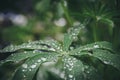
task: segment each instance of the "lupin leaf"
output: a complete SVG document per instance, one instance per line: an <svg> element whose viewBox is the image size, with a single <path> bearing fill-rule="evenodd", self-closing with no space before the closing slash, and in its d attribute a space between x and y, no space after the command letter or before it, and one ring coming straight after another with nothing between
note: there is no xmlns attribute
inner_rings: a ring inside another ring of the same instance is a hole
<svg viewBox="0 0 120 80"><path fill-rule="evenodd" d="M66 74L65 79L68 80L102 80L102 78L98 71L96 71L98 70L93 67L88 65L83 64L83 62L78 59L74 57L67 56L63 58L65 59L63 60L64 62L65 76Z"/></svg>
<svg viewBox="0 0 120 80"><path fill-rule="evenodd" d="M53 40L43 40L45 41L39 40L41 41L36 41L25 43L22 44L17 46L11 45L7 47L0 51L1 53L10 52L14 52L18 50L41 50L54 51L61 51L61 46L57 41Z"/></svg>
<svg viewBox="0 0 120 80"><path fill-rule="evenodd" d="M32 80L35 75L35 74L37 71L41 63L47 62L50 61L55 61L55 59L58 59L54 56L57 54L52 53L54 54L48 54L42 53L44 54L35 55L37 56L32 57L29 59L22 65L20 67L16 72L13 78L13 80L25 80L23 79L28 80Z"/></svg>
<svg viewBox="0 0 120 80"><path fill-rule="evenodd" d="M50 78L51 79L56 80L98 80L102 80L104 79L103 76L98 68L95 67L95 65L89 63L93 63L94 58L99 61L100 61L100 64L104 65L104 66L109 65L119 70L120 70L120 55L114 53L117 53L114 51L111 43L103 41L104 42L97 42L90 44L84 45L86 46L81 46L75 49L69 50L70 47L73 41L77 39L77 34L78 36L79 32L83 27L83 25L79 25L79 26L72 27L65 35L64 38L62 47L60 43L54 40L43 40L30 42L21 44L22 45L14 46L9 46L0 51L0 53L12 53L9 57L4 60L0 62L0 74L4 75L2 76L4 77L0 77L0 80L10 80L8 79L15 80L49 80L49 76L50 77L49 75L53 75L60 78ZM41 65L45 64L47 62L55 62L56 64L63 63L63 65L59 65L60 70L63 70L62 77L57 74L61 74L60 73L58 68L58 72L52 70L52 72L50 72L55 66L52 66L53 68L50 68L44 71L48 71L44 73L43 74L41 70L40 72ZM5 71L2 70L8 71L11 68L7 67L4 69L3 69L5 64L7 64L10 66L18 66L12 71L11 72L11 74L14 74L7 77L8 74L9 76L9 73L1 74ZM47 78L43 79L45 74L46 77L47 75ZM14 64L10 64L11 61ZM95 64L98 65L100 65L99 64ZM37 77L40 76L42 77Z"/></svg>
<svg viewBox="0 0 120 80"><path fill-rule="evenodd" d="M71 51L70 54L78 54L83 51L91 51L95 49L101 49L110 51L111 53L115 53L115 51L114 51L111 43L104 41L100 42L96 42L91 44L88 44L84 46L82 46Z"/></svg>
<svg viewBox="0 0 120 80"><path fill-rule="evenodd" d="M74 40L76 40L78 35L81 29L82 30L84 27L84 25L82 24L75 26L69 29L68 31L69 32L64 35L63 48L64 51L68 51L71 44Z"/></svg>
<svg viewBox="0 0 120 80"><path fill-rule="evenodd" d="M114 67L119 70L120 70L120 55L116 54L110 54L112 53L106 50L96 49L97 50L93 50L93 52L92 56L93 56L99 59L105 64L110 65Z"/></svg>
<svg viewBox="0 0 120 80"><path fill-rule="evenodd" d="M69 34L65 34L64 36L63 49L64 51L68 51L69 49L70 44L71 46L72 41L71 36Z"/></svg>

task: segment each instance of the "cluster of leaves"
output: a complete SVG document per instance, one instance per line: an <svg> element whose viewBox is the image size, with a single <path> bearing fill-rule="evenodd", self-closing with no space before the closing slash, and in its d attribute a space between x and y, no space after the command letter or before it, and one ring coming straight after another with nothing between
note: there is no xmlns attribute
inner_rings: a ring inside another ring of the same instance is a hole
<svg viewBox="0 0 120 80"><path fill-rule="evenodd" d="M119 26L120 24L119 19L120 7L119 0L112 0L114 1L108 0L85 0L61 0L30 0L31 3L29 4L33 4L32 6L33 12L30 12L35 14L32 16L32 20L30 20L28 21L28 25L24 26L19 26L11 27L4 29L1 28L0 30L1 36L0 34L1 44L4 45L3 42L8 42L16 44L16 43L19 44L25 42L29 40L37 40L43 38L45 37L43 36L48 36L56 38L56 34L60 34L61 36L62 32L63 32L74 23L77 21L77 22L81 22L86 24L85 30L84 30L82 34L82 30L80 36L79 40L80 39L79 43L84 44L93 42L98 41L105 41L112 42L119 50L120 41L119 34L120 36ZM58 19L59 21L59 18L64 18L66 21L66 26L68 27L63 27L61 28L55 25L54 22L54 21ZM29 2L29 0L27 1ZM21 2L22 4L22 1ZM34 16L34 19L33 17ZM39 24L41 25L38 25ZM16 33L17 32L19 33ZM15 33L17 34L14 34ZM19 34L20 33L22 34ZM12 36L13 35L15 36Z"/></svg>
<svg viewBox="0 0 120 80"><path fill-rule="evenodd" d="M4 60L0 62L0 80L118 80L120 79L119 74L120 76L120 55L116 54L112 47L112 44L108 42L97 42L90 44L89 44L82 46L71 46L73 41L76 40L77 36L79 33L79 32L83 27L82 23L81 25L73 27L64 35L64 39L62 43L60 43L54 40L42 40L25 43L15 46L16 45L11 45L1 50L0 51L1 54L6 54L11 53L11 55L7 58ZM118 75L116 74L113 73L118 73ZM108 72L112 72L112 74L110 73Z"/></svg>

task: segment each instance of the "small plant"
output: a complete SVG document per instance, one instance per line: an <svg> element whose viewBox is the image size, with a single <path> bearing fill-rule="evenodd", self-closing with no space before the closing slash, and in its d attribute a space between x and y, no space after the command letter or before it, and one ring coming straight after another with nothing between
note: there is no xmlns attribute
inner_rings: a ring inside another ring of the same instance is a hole
<svg viewBox="0 0 120 80"><path fill-rule="evenodd" d="M90 44L89 44L82 46L81 45L72 47L72 43L77 39L77 34L78 36L79 32L83 27L82 23L81 25L73 27L64 35L64 39L62 43L58 42L54 40L42 40L25 43L22 44L17 46L11 45L5 48L0 51L1 54L12 54L4 60L0 62L0 80L118 80L120 79L119 74L120 76L120 56L113 50L112 45L111 43L103 41L104 42L97 42ZM117 75L113 73L117 73L119 75Z"/></svg>

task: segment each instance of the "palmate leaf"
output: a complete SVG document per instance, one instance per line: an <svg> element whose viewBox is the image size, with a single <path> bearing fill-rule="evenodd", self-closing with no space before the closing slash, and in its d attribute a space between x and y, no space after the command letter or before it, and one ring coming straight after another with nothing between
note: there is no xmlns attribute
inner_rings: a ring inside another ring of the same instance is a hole
<svg viewBox="0 0 120 80"><path fill-rule="evenodd" d="M25 43L22 44L17 46L11 45L7 47L0 51L1 53L10 52L14 52L18 50L26 49L27 51L27 49L30 50L36 50L34 49L38 50L42 50L53 51L61 51L61 46L57 41L53 40L39 40L41 41L36 41Z"/></svg>
<svg viewBox="0 0 120 80"><path fill-rule="evenodd" d="M100 60L105 64L110 65L111 65L119 70L120 70L120 61L119 63L120 59L120 55L116 54L115 53L115 52L112 47L112 44L107 42L97 42L95 43L86 45L79 48L75 49L69 53L72 55L80 57L80 56L87 55L98 58ZM88 52L83 52L86 51Z"/></svg>
<svg viewBox="0 0 120 80"><path fill-rule="evenodd" d="M94 67L87 65L83 64L83 62L76 58L75 57L65 56L63 61L64 61L65 76L65 80L102 80L102 78L100 74L97 70L97 69L94 68Z"/></svg>
<svg viewBox="0 0 120 80"><path fill-rule="evenodd" d="M55 61L56 57L55 59L55 54L38 54L40 55L37 55L33 57L32 57L29 59L21 66L20 67L16 72L13 78L13 80L23 80L24 79L29 80L33 80L33 78L35 75L35 74L39 68L40 64L44 62L46 62L50 61L48 62L52 61L50 62ZM49 57L47 56L49 55Z"/></svg>
<svg viewBox="0 0 120 80"><path fill-rule="evenodd" d="M21 61L26 59L26 61L22 63L23 64L18 66L20 67L15 68L16 72L14 70L10 73L15 74L13 76L6 78L4 78L4 76L0 79L2 80L6 79L7 80L9 79L14 80L21 80L25 79L28 80L32 80L39 67L41 63L49 61L54 61L54 63L57 59L56 53L52 53L52 51L49 55L49 53L36 53L38 52L31 53L30 51L27 53L22 53L24 54L20 53L21 54L17 53L9 57L4 61L3 65L7 63L8 65L10 61L11 62L16 63L21 63ZM1 66L1 68L3 67L5 66ZM12 63L11 65L13 65ZM15 57L12 57L13 56Z"/></svg>
<svg viewBox="0 0 120 80"><path fill-rule="evenodd" d="M75 26L69 29L68 31L69 32L64 35L63 45L63 49L64 51L68 51L70 46L73 41L77 39L77 35L79 34L80 30L82 30L84 27L84 25L82 24Z"/></svg>
<svg viewBox="0 0 120 80"><path fill-rule="evenodd" d="M2 77L1 75L0 80L51 80L49 79L54 80L104 80L104 75L97 69L93 63L94 58L100 62L99 64L95 64L99 66L100 64L105 65L103 66L109 65L119 70L120 70L120 55L116 54L116 52L114 51L111 43L103 41L104 42L97 42L78 47L78 48L70 50L69 49L73 41L77 39L77 35L78 35L80 30L81 30L83 25L79 25L81 26L77 26L73 27L65 34L63 42L63 45L62 45L58 42L54 40L43 40L30 42L21 44L22 45L14 46L9 46L0 51L1 55L2 54L12 53L9 57L4 60L0 62L0 74L2 74ZM11 71L9 66L10 66L13 68ZM56 68L57 64L59 67ZM53 62L54 64L54 65L52 64Z"/></svg>
<svg viewBox="0 0 120 80"><path fill-rule="evenodd" d="M93 52L92 56L93 56L99 59L105 64L110 65L114 67L119 70L120 70L120 55L116 54L110 54L112 53L106 50L96 49L97 50L93 50Z"/></svg>
<svg viewBox="0 0 120 80"><path fill-rule="evenodd" d="M100 42L96 42L91 44L88 44L84 46L82 46L71 51L70 54L80 54L81 51L91 51L95 49L104 49L110 51L111 53L115 53L115 51L114 51L111 43L104 41Z"/></svg>

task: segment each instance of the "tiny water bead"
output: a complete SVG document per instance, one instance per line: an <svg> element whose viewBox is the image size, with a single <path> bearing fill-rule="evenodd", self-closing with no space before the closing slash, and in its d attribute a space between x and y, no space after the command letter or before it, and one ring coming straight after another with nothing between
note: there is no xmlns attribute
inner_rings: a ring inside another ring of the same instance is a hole
<svg viewBox="0 0 120 80"><path fill-rule="evenodd" d="M94 45L94 48L99 48L99 45Z"/></svg>
<svg viewBox="0 0 120 80"><path fill-rule="evenodd" d="M25 46L29 48L32 46L30 45Z"/></svg>
<svg viewBox="0 0 120 80"><path fill-rule="evenodd" d="M53 48L49 48L49 50L53 51L57 51Z"/></svg>
<svg viewBox="0 0 120 80"><path fill-rule="evenodd" d="M39 62L37 63L41 62L40 58L37 62Z"/></svg>
<svg viewBox="0 0 120 80"><path fill-rule="evenodd" d="M34 68L38 65L33 64L35 65L33 65L29 67Z"/></svg>
<svg viewBox="0 0 120 80"><path fill-rule="evenodd" d="M31 67L29 70L30 71L32 71Z"/></svg>
<svg viewBox="0 0 120 80"><path fill-rule="evenodd" d="M42 61L46 61L46 58L42 57L41 59Z"/></svg>
<svg viewBox="0 0 120 80"><path fill-rule="evenodd" d="M24 69L21 71L25 72L27 70Z"/></svg>
<svg viewBox="0 0 120 80"><path fill-rule="evenodd" d="M70 74L69 76L68 74L69 78L73 78L73 75Z"/></svg>
<svg viewBox="0 0 120 80"><path fill-rule="evenodd" d="M24 68L28 68L28 65L27 64L23 64L22 67Z"/></svg>

